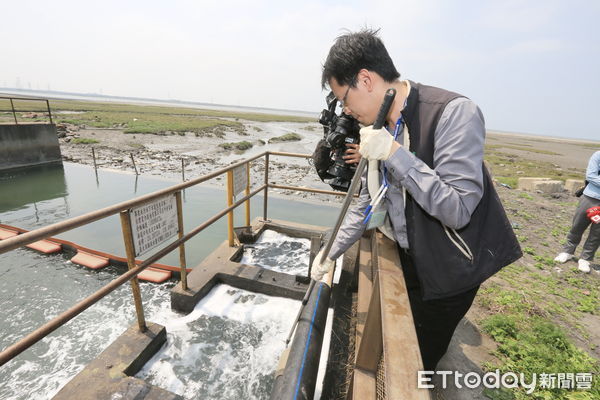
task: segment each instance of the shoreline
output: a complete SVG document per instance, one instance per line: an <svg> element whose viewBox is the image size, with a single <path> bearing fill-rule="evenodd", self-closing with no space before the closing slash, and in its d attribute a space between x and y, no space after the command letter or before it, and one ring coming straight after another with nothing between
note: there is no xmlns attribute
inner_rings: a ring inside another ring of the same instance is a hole
<svg viewBox="0 0 600 400"><path fill-rule="evenodd" d="M299 202L316 205L327 206L335 208L343 202L343 196L325 195L320 196L326 196L333 201L322 201L319 197L311 198L304 198L294 197L293 194L283 192L279 189L274 188L269 191L269 197L274 197L280 199L297 201ZM144 178L150 178L172 183L173 185L183 183L181 180L177 180L173 177L167 177L159 175L144 174ZM135 176L135 172L123 169L97 167L98 169L107 172ZM217 190L226 191L226 186L207 181L197 184L199 186ZM89 165L70 161L63 161L66 162L94 169L93 165ZM191 179L186 178L185 182L189 182ZM197 180L198 177L192 178ZM339 199L336 203L335 199Z"/></svg>
<svg viewBox="0 0 600 400"><path fill-rule="evenodd" d="M539 135L528 133L509 132L493 130L486 130L486 136L504 136L521 138L528 139L546 140L548 141L565 142L581 144L587 144L596 145L600 148L600 140L587 139L581 138L570 138L555 136Z"/></svg>

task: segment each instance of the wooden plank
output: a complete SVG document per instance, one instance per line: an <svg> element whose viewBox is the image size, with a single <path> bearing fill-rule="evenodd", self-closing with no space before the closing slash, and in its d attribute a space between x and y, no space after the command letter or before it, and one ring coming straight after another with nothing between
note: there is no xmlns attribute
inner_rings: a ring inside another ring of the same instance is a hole
<svg viewBox="0 0 600 400"><path fill-rule="evenodd" d="M431 398L428 389L417 389L417 371L423 370L420 352L404 278L401 268L396 244L382 235L378 235L379 267L378 274L381 308L381 318L382 340L386 371L386 391L388 399L409 399L422 400Z"/></svg>
<svg viewBox="0 0 600 400"><path fill-rule="evenodd" d="M352 389L352 399L361 400L368 400L376 398L376 382L374 374L359 369L355 369L354 373Z"/></svg>
<svg viewBox="0 0 600 400"><path fill-rule="evenodd" d="M355 367L357 369L362 369L375 374L377 369L377 365L382 351L382 330L380 304L380 293L379 289L378 276L376 275L364 329L361 342L357 352Z"/></svg>
<svg viewBox="0 0 600 400"><path fill-rule="evenodd" d="M360 243L359 257L358 276L357 304L356 325L356 332L355 349L359 349L363 333L372 292L373 281L371 263L371 246L370 239L366 238L361 238ZM358 352L357 350L355 354L355 359Z"/></svg>
<svg viewBox="0 0 600 400"><path fill-rule="evenodd" d="M378 263L375 270L378 271L387 271L402 274L401 264L396 243L391 241L384 235L380 233L376 233L376 244L372 245L377 249L375 251L378 257Z"/></svg>

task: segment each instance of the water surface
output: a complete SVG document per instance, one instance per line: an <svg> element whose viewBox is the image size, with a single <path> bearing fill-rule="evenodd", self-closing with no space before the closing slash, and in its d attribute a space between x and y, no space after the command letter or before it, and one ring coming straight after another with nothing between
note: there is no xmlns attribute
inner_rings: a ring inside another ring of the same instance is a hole
<svg viewBox="0 0 600 400"><path fill-rule="evenodd" d="M14 171L0 175L0 222L30 230L76 216L170 186L175 182L101 170L96 173L93 168L70 163L62 165ZM136 320L130 286L124 285L0 369L0 399L49 399L65 384ZM5 348L117 277L125 268L111 267L96 271L72 264L68 254L45 255L23 248L0 255L0 348ZM202 390L231 389L232 397L247 398L242 392L260 398L268 380L272 362L260 361L258 353L276 353L272 340L278 341L278 335L292 323L268 307L260 307L260 302L286 303L287 299L265 300L265 296L242 294L236 289L207 300L197 326L189 329L198 331L201 337L185 345L214 350L224 345L222 355L238 353L260 372L253 377L242 371L242 362L233 362L228 358L216 359L217 365L239 365L235 371L213 369L209 386ZM58 236L84 246L124 256L119 216L112 216ZM336 208L269 197L269 217L318 225L332 226L338 213ZM204 186L187 189L183 195L186 231L200 224L225 207L225 191ZM177 321L185 317L171 312L169 294L174 281L160 285L141 283L146 319L155 322ZM226 217L186 243L188 266L192 267L198 263L226 238ZM230 304L232 311L241 307L242 298L255 307L230 317L206 304ZM239 387L250 388L243 392L223 384L223 380L233 376L245 376L248 381ZM258 322L258 318L242 322L239 316L262 312L269 309L266 322ZM251 201L253 218L262 212L262 196ZM208 340L217 333L235 332L222 344ZM178 254L166 256L163 262L177 265ZM237 348L237 334L252 342ZM236 213L236 225L243 225L243 208Z"/></svg>

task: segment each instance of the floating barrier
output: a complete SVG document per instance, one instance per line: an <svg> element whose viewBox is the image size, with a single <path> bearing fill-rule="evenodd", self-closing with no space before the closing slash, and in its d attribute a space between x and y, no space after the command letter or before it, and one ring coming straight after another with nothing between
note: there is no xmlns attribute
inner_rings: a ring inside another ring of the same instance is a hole
<svg viewBox="0 0 600 400"><path fill-rule="evenodd" d="M110 254L84 247L72 242L52 237L47 239L41 240L25 246L45 254L49 254L56 253L60 251L67 251L76 252L75 256L71 258L71 262L94 270L102 268L110 265L127 266L127 259ZM139 274L138 279L155 283L160 283L164 282L172 277L174 272L179 273L182 268L169 265L155 263ZM29 231L9 225L0 224L0 240L7 239ZM136 259L136 265L142 262ZM186 271L191 272L189 268Z"/></svg>
<svg viewBox="0 0 600 400"><path fill-rule="evenodd" d="M9 239L7 238L13 237L18 235L18 233L17 231L9 230L11 229L0 228L0 240Z"/></svg>

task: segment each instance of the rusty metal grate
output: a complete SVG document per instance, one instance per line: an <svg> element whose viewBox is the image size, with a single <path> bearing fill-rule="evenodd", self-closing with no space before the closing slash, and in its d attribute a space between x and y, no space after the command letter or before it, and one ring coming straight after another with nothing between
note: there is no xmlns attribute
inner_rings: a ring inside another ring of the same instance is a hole
<svg viewBox="0 0 600 400"><path fill-rule="evenodd" d="M385 374L384 355L383 351L380 356L377 368L376 375L376 400L383 400L387 399L385 384Z"/></svg>

